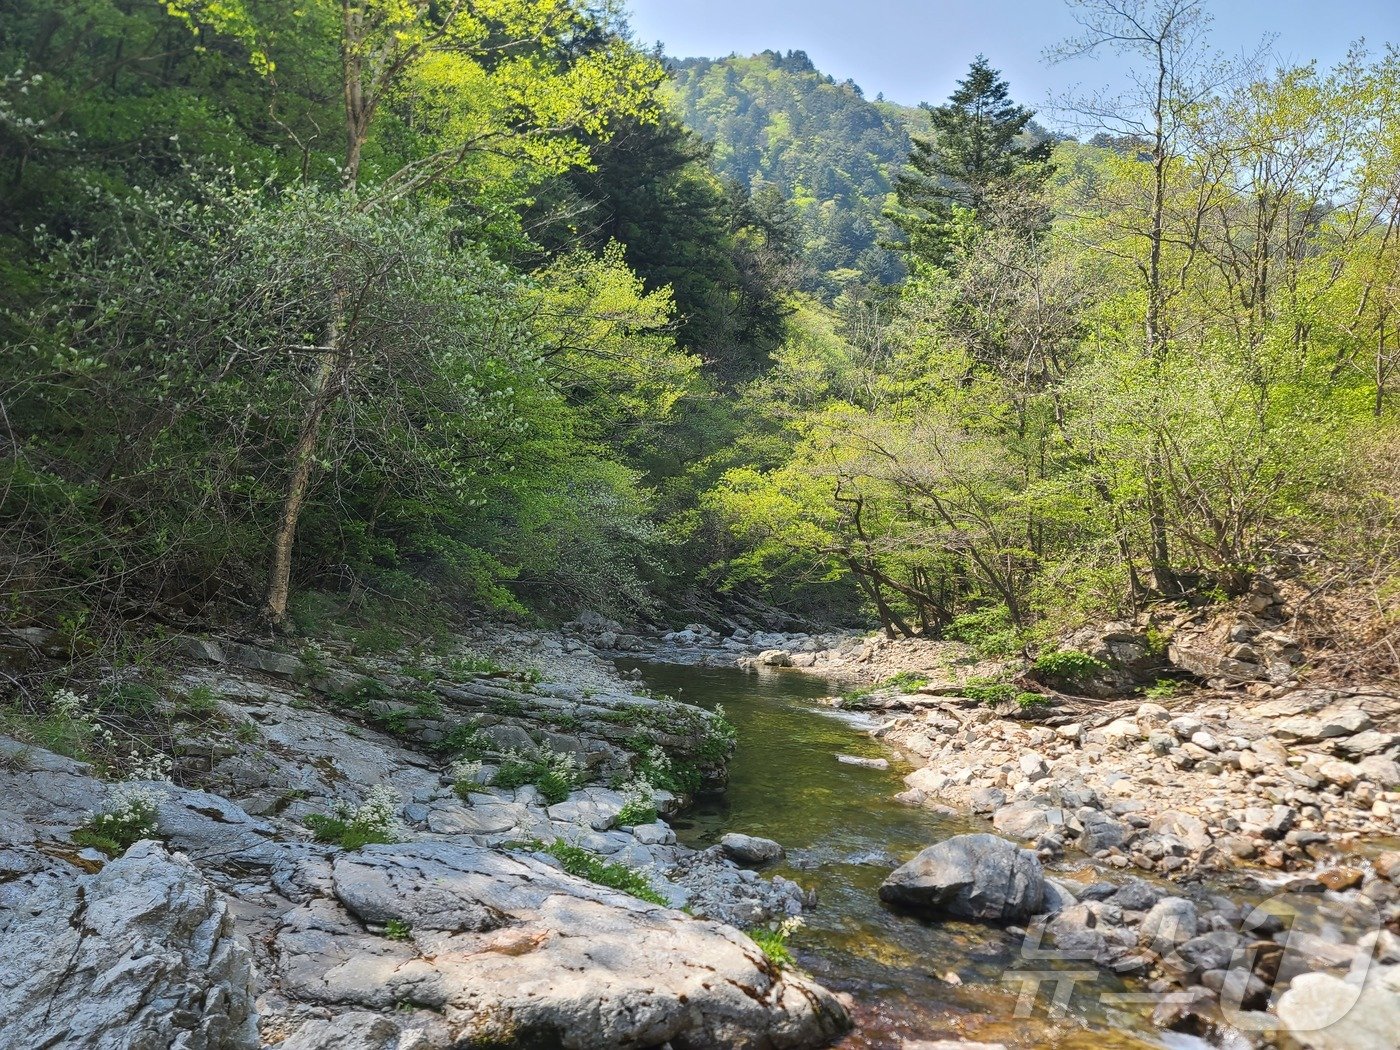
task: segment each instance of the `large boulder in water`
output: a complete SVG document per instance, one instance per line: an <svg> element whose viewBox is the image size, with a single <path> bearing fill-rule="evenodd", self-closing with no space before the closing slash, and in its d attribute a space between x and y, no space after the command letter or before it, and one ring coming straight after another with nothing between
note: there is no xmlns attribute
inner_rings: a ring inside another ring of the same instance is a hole
<svg viewBox="0 0 1400 1050"><path fill-rule="evenodd" d="M926 849L890 875L880 889L881 900L912 909L964 918L1001 922L1021 921L1041 911L1045 897L1045 881L1041 865L1035 854L993 834L958 835Z"/></svg>

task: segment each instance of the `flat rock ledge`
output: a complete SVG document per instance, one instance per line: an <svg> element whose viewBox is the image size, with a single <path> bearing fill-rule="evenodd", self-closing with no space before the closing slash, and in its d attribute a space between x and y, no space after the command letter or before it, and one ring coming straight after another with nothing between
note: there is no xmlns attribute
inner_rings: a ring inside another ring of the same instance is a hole
<svg viewBox="0 0 1400 1050"><path fill-rule="evenodd" d="M830 993L796 975L779 973L748 938L735 930L577 880L533 858L440 842L372 847L332 858L328 877L298 880L329 888L286 915L274 939L280 989L301 1002L381 1011L413 1007L433 1012L450 1045L551 1045L573 1050L672 1045L693 1048L791 1048L822 1045L850 1027L844 1009ZM402 939L382 936L391 921Z"/></svg>

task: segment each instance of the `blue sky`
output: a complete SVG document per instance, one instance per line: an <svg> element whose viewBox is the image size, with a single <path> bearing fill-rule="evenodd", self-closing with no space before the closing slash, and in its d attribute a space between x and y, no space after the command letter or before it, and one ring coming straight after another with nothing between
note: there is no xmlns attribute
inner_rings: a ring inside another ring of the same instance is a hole
<svg viewBox="0 0 1400 1050"><path fill-rule="evenodd" d="M976 53L982 52L1009 78L1014 98L1040 109L1048 96L1075 88L1096 89L1115 83L1120 71L1110 59L1084 60L1050 68L1042 61L1043 48L1074 32L1075 26L1062 0L628 0L634 32L641 43L663 42L670 56L718 56L764 50L805 49L819 69L840 79L853 78L870 98L882 91L891 100L910 104L945 99ZM1277 34L1272 51L1283 61L1333 64L1344 56L1350 42L1363 37L1374 52L1389 42L1400 44L1400 0L1213 0L1213 43L1228 54L1254 49L1263 33Z"/></svg>

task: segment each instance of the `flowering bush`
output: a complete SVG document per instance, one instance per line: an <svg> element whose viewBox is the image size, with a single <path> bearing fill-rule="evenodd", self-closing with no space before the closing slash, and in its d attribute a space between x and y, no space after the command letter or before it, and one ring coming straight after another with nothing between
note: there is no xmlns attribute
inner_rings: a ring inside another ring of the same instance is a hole
<svg viewBox="0 0 1400 1050"><path fill-rule="evenodd" d="M638 776L622 785L621 790L624 797L624 804L614 820L614 825L620 827L654 823L658 818L655 787L643 777Z"/></svg>
<svg viewBox="0 0 1400 1050"><path fill-rule="evenodd" d="M380 785L373 788L362 804L354 810L342 803L334 816L314 814L305 819L317 842L333 842L348 850L353 850L372 843L391 843L405 840L410 835L397 817L402 804L394 791L386 786Z"/></svg>
<svg viewBox="0 0 1400 1050"><path fill-rule="evenodd" d="M773 965L779 969L794 965L796 960L788 945L791 936L804 925L804 920L799 916L792 916L765 927L760 927L748 931L750 937L758 946Z"/></svg>
<svg viewBox="0 0 1400 1050"><path fill-rule="evenodd" d="M90 815L84 824L73 832L72 839L75 843L95 848L116 857L137 841L157 837L158 831L157 813L160 794L153 788L128 783L119 785L112 790L108 806L102 813Z"/></svg>

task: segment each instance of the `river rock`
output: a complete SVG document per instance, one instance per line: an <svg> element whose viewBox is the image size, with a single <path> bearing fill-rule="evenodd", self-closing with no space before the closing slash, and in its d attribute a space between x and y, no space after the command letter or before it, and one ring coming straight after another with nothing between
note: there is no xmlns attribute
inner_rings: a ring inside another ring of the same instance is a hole
<svg viewBox="0 0 1400 1050"><path fill-rule="evenodd" d="M1197 936L1198 926L1198 915L1196 907L1191 901L1178 897L1167 897L1154 904L1145 916L1139 929L1139 943L1166 957L1180 945Z"/></svg>
<svg viewBox="0 0 1400 1050"><path fill-rule="evenodd" d="M993 834L958 835L927 848L906 864L895 870L880 888L880 898L886 902L915 909L989 921L1011 922L1024 920L1041 911L1045 891L1043 870L1035 854Z"/></svg>
<svg viewBox="0 0 1400 1050"><path fill-rule="evenodd" d="M255 1050L262 1045L257 1032L251 957L234 935L232 918L222 898L189 861L154 842L141 842L93 875L79 875L75 869L36 874L22 898L16 891L25 883L11 883L0 914L0 1046L109 1050L116 1047L175 1047L212 1050Z"/></svg>
<svg viewBox="0 0 1400 1050"><path fill-rule="evenodd" d="M1032 840L1051 833L1062 833L1071 827L1076 833L1080 826L1069 813L1059 807L1045 806L1029 800L1010 804L997 809L993 816L993 826L1005 835L1021 839Z"/></svg>
<svg viewBox="0 0 1400 1050"><path fill-rule="evenodd" d="M1352 736L1372 728L1373 722L1367 712L1354 708L1320 712L1312 716L1300 716L1282 720L1274 726L1274 734L1280 738L1300 744L1310 744L1337 737Z"/></svg>
<svg viewBox="0 0 1400 1050"><path fill-rule="evenodd" d="M736 833L727 833L720 839L720 845L725 855L736 862L744 865L759 866L774 862L782 858L786 853L779 843L769 839Z"/></svg>
<svg viewBox="0 0 1400 1050"><path fill-rule="evenodd" d="M1400 966L1373 966L1360 989L1356 984L1326 973L1307 973L1294 978L1277 1003L1275 1011L1292 1038L1310 1050L1394 1050L1400 1026Z"/></svg>
<svg viewBox="0 0 1400 1050"><path fill-rule="evenodd" d="M839 763L873 769L884 770L889 768L888 759L857 756L846 754L838 754L836 759Z"/></svg>

